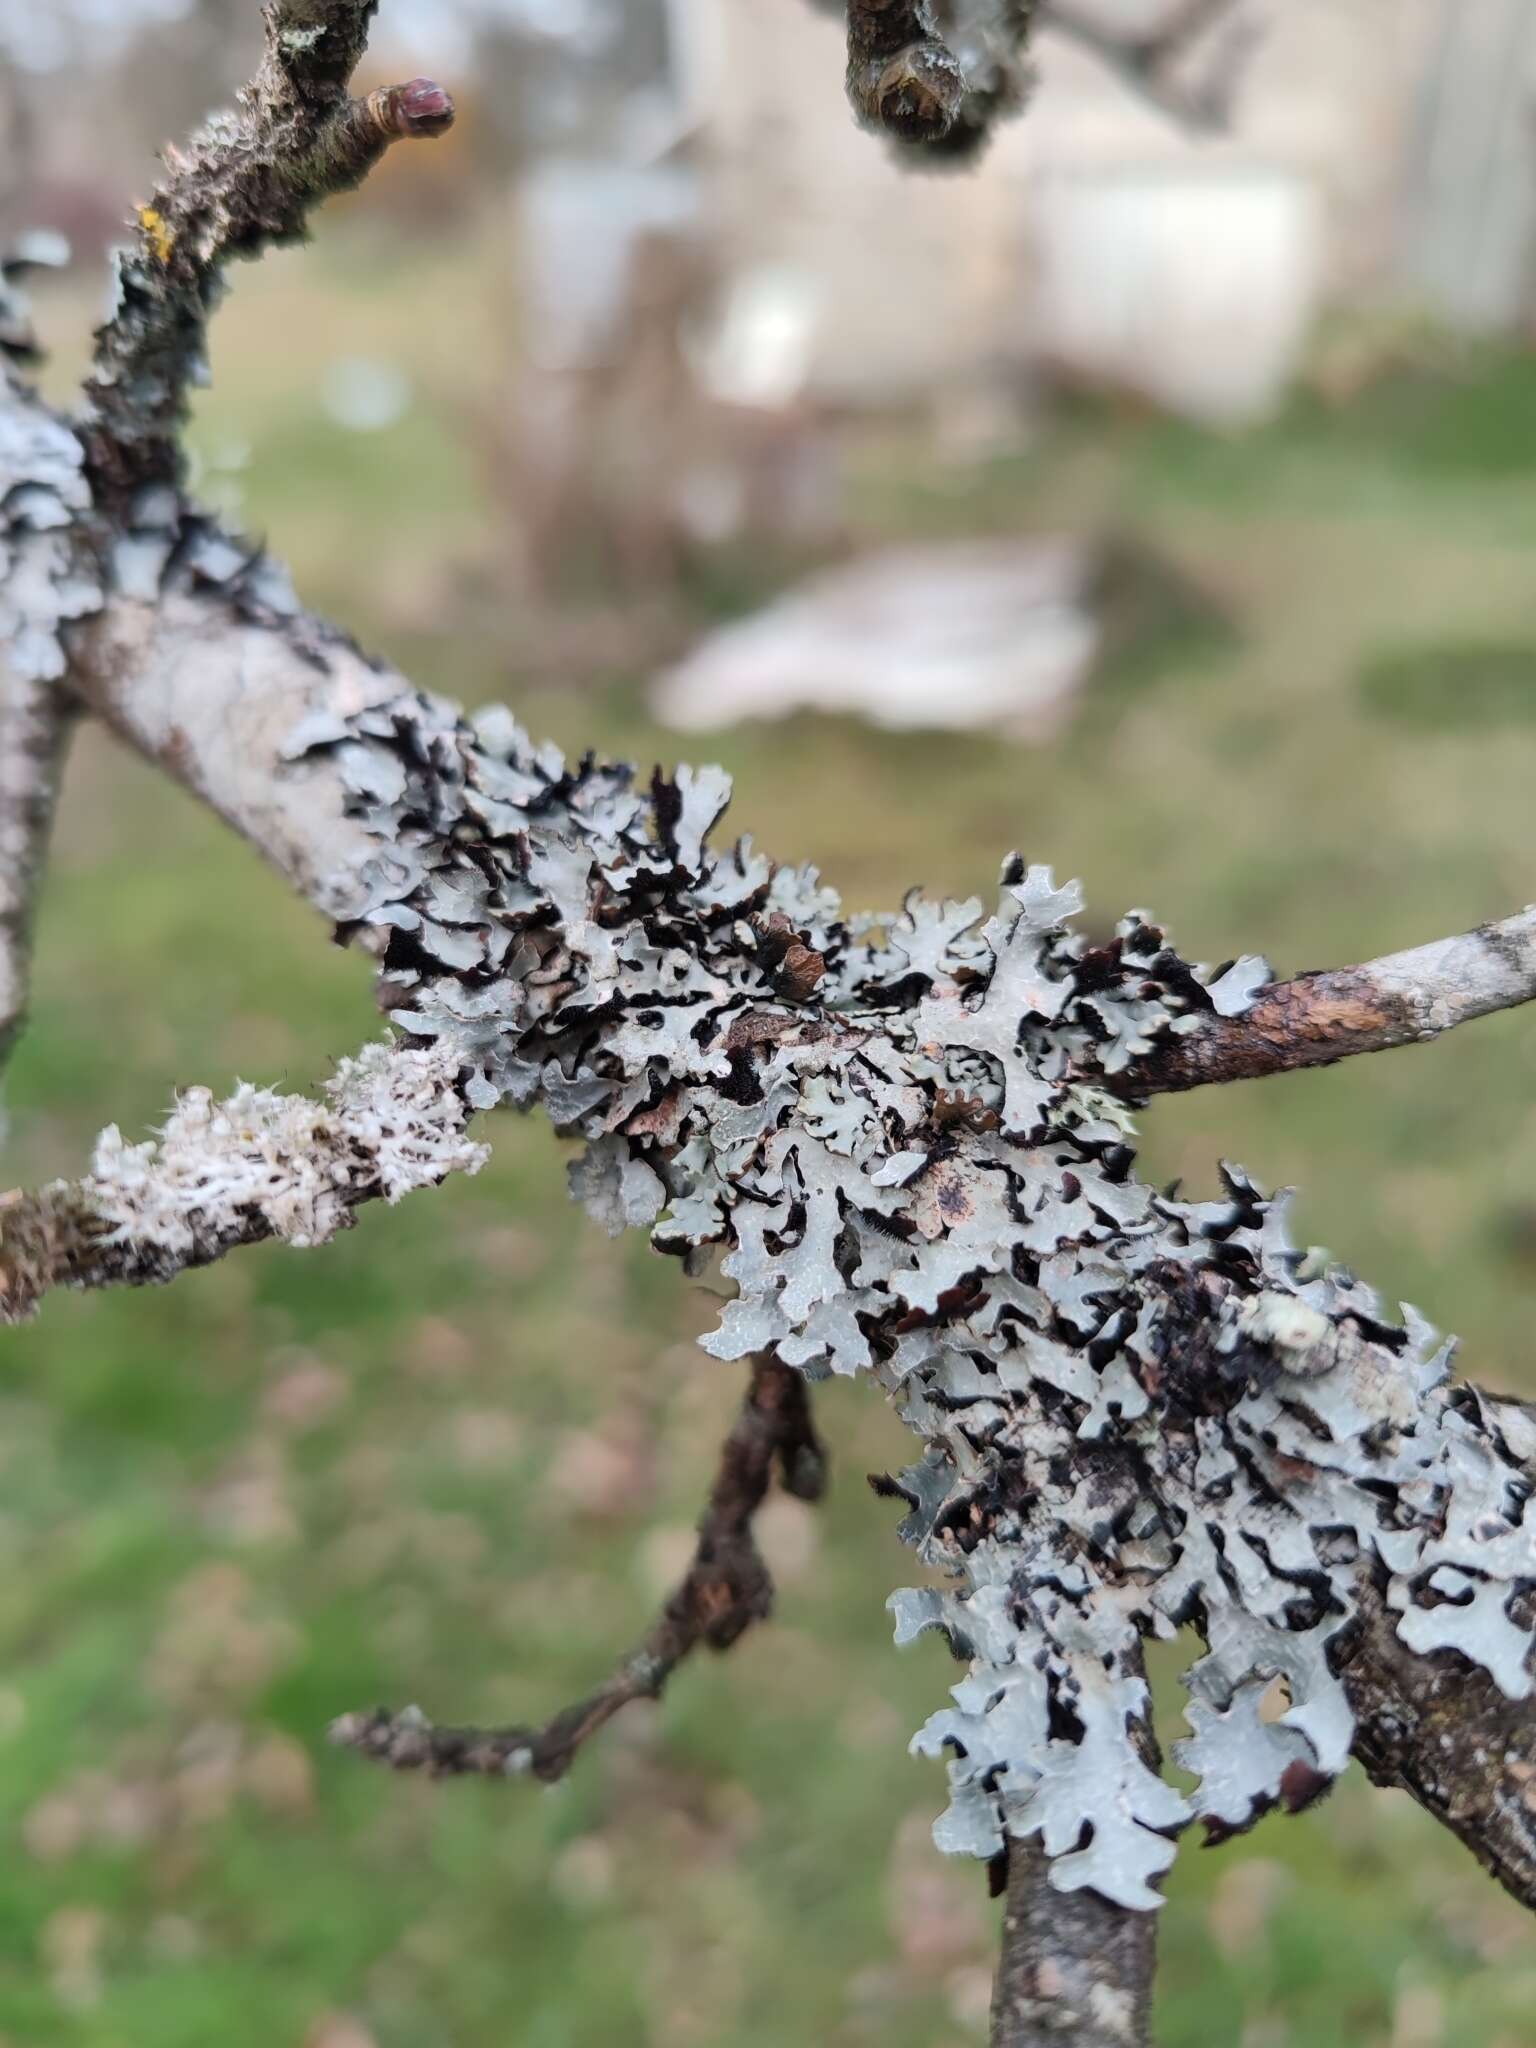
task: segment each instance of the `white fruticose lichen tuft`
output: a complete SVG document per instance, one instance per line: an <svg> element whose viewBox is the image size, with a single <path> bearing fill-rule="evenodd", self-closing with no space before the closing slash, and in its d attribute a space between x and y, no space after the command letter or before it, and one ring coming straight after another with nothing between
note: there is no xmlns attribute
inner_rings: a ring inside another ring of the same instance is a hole
<svg viewBox="0 0 1536 2048"><path fill-rule="evenodd" d="M716 852L707 841L730 795L720 770L684 771L636 791L628 771L534 746L501 710L465 721L442 702L408 694L350 718L312 717L288 752L329 752L378 851L350 915L384 933L395 1026L449 1063L471 1105L542 1103L558 1128L588 1141L572 1188L607 1227L648 1226L655 1248L697 1263L717 1255L737 1291L703 1348L726 1360L767 1352L813 1376L867 1371L891 1391L924 1450L890 1485L912 1508L902 1533L951 1583L895 1596L898 1640L938 1628L971 1669L917 1746L950 1753L951 1806L936 1830L945 1849L992 1858L1008 1836L1041 1838L1055 1882L1147 1910L1178 1831L1193 1818L1237 1830L1277 1803L1300 1807L1345 1767L1354 1717L1330 1656L1369 1576L1415 1650L1456 1650L1518 1698L1531 1691L1521 1594L1536 1584L1533 1491L1499 1412L1449 1381L1449 1351L1411 1310L1395 1324L1367 1288L1288 1245L1283 1208L1230 1168L1220 1199L1185 1202L1137 1180L1123 1111L1103 1085L1203 1016L1241 1014L1269 976L1253 959L1216 977L1181 960L1142 912L1097 947L1069 929L1081 895L1017 859L1004 866L997 912L914 897L891 919L848 919L812 870L775 867L745 841ZM1142 1753L1142 1642L1191 1625L1207 1647L1188 1675L1190 1798L1163 1781ZM1278 1720L1258 1710L1277 1679L1289 1700Z"/></svg>
<svg viewBox="0 0 1536 2048"><path fill-rule="evenodd" d="M465 1108L453 1089L454 1070L442 1055L378 1043L341 1062L321 1101L243 1084L223 1102L204 1087L187 1089L159 1133L143 1143L128 1144L114 1125L101 1133L83 1194L102 1222L101 1248L127 1244L175 1262L192 1260L204 1247L249 1234L252 1218L293 1247L323 1245L347 1225L358 1200L376 1194L393 1203L414 1190L436 1185L452 1172L477 1172L489 1154L464 1134Z"/></svg>

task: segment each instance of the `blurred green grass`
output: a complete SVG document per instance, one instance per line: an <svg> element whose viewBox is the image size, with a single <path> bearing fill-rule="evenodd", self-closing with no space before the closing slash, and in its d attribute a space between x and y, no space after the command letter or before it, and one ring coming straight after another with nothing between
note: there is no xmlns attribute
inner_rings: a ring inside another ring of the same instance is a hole
<svg viewBox="0 0 1536 2048"><path fill-rule="evenodd" d="M865 1388L831 1388L820 1402L838 1479L824 1512L777 1503L766 1528L782 1584L777 1622L614 1728L556 1792L391 1780L323 1747L326 1720L349 1707L417 1698L442 1717L537 1718L585 1687L638 1628L678 1563L736 1382L690 1346L709 1310L669 1262L598 1237L565 1204L559 1151L539 1124L504 1117L486 1174L362 1222L326 1252L251 1252L160 1293L61 1299L9 1342L0 1393L0 2037L9 2048L561 2048L634 2043L959 2048L981 2034L996 1915L977 1871L940 1863L925 1839L941 1780L903 1746L954 1676L937 1647L896 1655L882 1602L911 1569L861 1475L904 1457L904 1435ZM1530 727L1387 716L1359 678L1406 651L1532 643L1536 363L1509 356L1445 382L1398 380L1339 413L1307 400L1262 433L1222 440L1126 413L1071 409L1023 455L938 473L875 443L857 461L854 517L866 536L1105 528L1154 550L1233 621L1221 635L1156 618L1119 651L1071 735L1047 752L976 737L883 735L818 717L723 735L709 750L737 775L736 823L773 851L816 860L853 906L893 902L909 884L985 891L1010 846L1084 878L1094 919L1149 904L1198 958L1263 947L1284 970L1341 961L1467 926L1530 898ZM215 382L196 429L211 470L244 443L243 516L297 564L306 593L436 689L512 700L534 729L641 760L675 758L630 675L556 687L511 598L457 629L465 580L494 587L503 565L473 419L493 398L507 325L497 264L482 246L397 250L369 217L342 213L318 246L245 274L216 331ZM88 733L79 745L44 910L34 1025L9 1078L8 1181L78 1170L101 1123L139 1131L186 1081L309 1084L376 1027L364 970L198 809ZM1158 2036L1168 2048L1521 2048L1535 2038L1536 1948L1521 1915L1409 1804L1350 1780L1320 1812L1178 1860L1165 1919ZM1297 1227L1463 1336L1480 1377L1536 1390L1528 1349L1536 1222L1536 1029L1516 1013L1419 1052L1157 1107L1145 1129L1148 1171L1207 1188L1222 1155L1302 1191ZM400 428L370 437L334 425L319 402L326 364L347 353L398 362L416 394ZM763 587L771 572L743 559L695 597L700 615Z"/></svg>

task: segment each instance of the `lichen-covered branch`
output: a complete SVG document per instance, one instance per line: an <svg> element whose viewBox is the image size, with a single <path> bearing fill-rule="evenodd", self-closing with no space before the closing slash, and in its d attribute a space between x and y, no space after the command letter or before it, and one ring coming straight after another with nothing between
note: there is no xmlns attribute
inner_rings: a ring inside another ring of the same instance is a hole
<svg viewBox="0 0 1536 2048"><path fill-rule="evenodd" d="M187 1090L156 1137L128 1143L114 1125L102 1133L87 1177L0 1196L0 1322L23 1321L51 1288L165 1282L243 1245L277 1238L299 1248L323 1244L350 1225L355 1207L374 1198L392 1202L458 1172L476 1172L488 1154L465 1135L467 1111L455 1088L456 1068L437 1053L376 1044L340 1064L321 1101L244 1085L223 1102L201 1087Z"/></svg>
<svg viewBox="0 0 1536 2048"><path fill-rule="evenodd" d="M190 390L205 379L205 332L228 262L303 236L311 210L326 197L356 186L392 141L440 136L453 123L454 105L440 86L423 78L354 98L346 88L364 47L377 0L282 0L266 9L266 55L253 83L242 92L237 109L214 116L184 147L166 150L164 178L137 211L133 245L118 256L115 306L97 337L95 366L86 386L84 420L89 472L98 500L126 508L148 487L178 484L182 471L179 440Z"/></svg>
<svg viewBox="0 0 1536 2048"><path fill-rule="evenodd" d="M1087 1888L1064 1895L1050 1882L1050 1860L1036 1844L1014 1840L1008 1844L1001 1950L991 2013L991 2048L1147 2048L1156 1955L1156 1918L1112 1903Z"/></svg>
<svg viewBox="0 0 1536 2048"><path fill-rule="evenodd" d="M1002 1877L1004 1900L1001 1942L991 2010L990 2048L1148 2048L1156 1951L1156 1916L1111 1900L1089 1886L1063 1893L1052 1880L1052 1858L1039 1839L1009 1836L993 1870ZM1129 1667L1143 1681L1140 1702L1128 1717L1127 1734L1145 1765L1156 1769L1160 1764L1143 1671L1136 1656Z"/></svg>
<svg viewBox="0 0 1536 2048"><path fill-rule="evenodd" d="M537 1105L583 1146L571 1188L596 1218L692 1265L715 1257L736 1291L703 1349L759 1363L688 1576L649 1637L602 1688L542 1731L435 1730L419 1715L352 1718L341 1735L396 1764L560 1775L580 1741L701 1642L723 1645L767 1607L749 1524L772 1465L817 1467L796 1374L865 1373L890 1394L921 1448L883 1487L910 1507L902 1533L939 1580L894 1596L898 1641L938 1629L968 1669L914 1746L947 1761L951 1803L934 1831L946 1851L1012 1865L1016 1888L998 2022L1014 2045L1048 2023L1141 2028L1156 1883L1194 1819L1218 1837L1319 1797L1355 1753L1415 1794L1525 1891L1513 1796L1536 1746L1515 1708L1533 1696L1536 1484L1513 1414L1450 1377L1450 1346L1287 1237L1284 1209L1234 1168L1217 1200L1189 1203L1139 1181L1123 1098L1406 1042L1530 996L1531 919L1280 990L1254 958L1216 973L1183 959L1140 912L1099 945L1072 929L1081 894L1009 856L994 908L911 897L883 917L851 917L817 875L719 838L729 779L713 768L654 775L537 745L499 708L461 717L303 613L279 568L191 511L176 492L175 432L222 264L300 229L309 204L365 169L389 131L428 132L447 116L434 87L357 103L345 91L372 7L318 0L270 8L267 64L236 115L203 131L143 216L120 310L104 334L83 438L30 400L0 409L7 563L0 580L36 674L67 672L70 690L249 838L338 928L380 957L380 997L403 1041L342 1073L329 1108L245 1090L222 1108L189 1096L155 1147L104 1143L91 1178L0 1207L0 1308L22 1314L49 1284L156 1278L271 1234L309 1243L346 1223L356 1202L479 1163L462 1127L472 1110ZM1017 90L1032 9L1016 0L853 0L849 76L856 104L905 143L941 154L973 144ZM1143 1642L1192 1626L1206 1647L1186 1676L1190 1794L1169 1783L1147 1744ZM1447 1675L1469 1681L1470 1729L1503 1743L1497 1770L1449 1729ZM1048 1885L1059 1924L1061 1984L1043 1970Z"/></svg>
<svg viewBox="0 0 1536 2048"><path fill-rule="evenodd" d="M913 1507L904 1532L956 1585L898 1596L898 1635L939 1627L973 1669L919 1739L930 1754L954 1750L943 1846L990 1860L1006 1838L1040 1840L1054 1884L1148 1911L1177 1834L1194 1816L1231 1833L1273 1805L1301 1806L1345 1767L1356 1723L1329 1649L1358 1619L1360 1569L1381 1573L1400 1639L1421 1659L1454 1648L1514 1699L1528 1694L1530 1633L1513 1603L1536 1564L1522 1475L1420 1320L1394 1325L1369 1291L1289 1247L1281 1209L1235 1173L1220 1201L1184 1204L1138 1183L1114 1087L1162 1048L1251 1010L1269 972L1251 959L1218 974L1189 966L1141 916L1099 947L1069 933L1078 893L1010 862L997 912L915 898L886 921L850 920L815 876L709 840L728 793L718 772L683 770L637 791L626 772L535 747L498 711L467 721L385 677L293 614L258 623L265 571L246 561L192 583L179 550L140 659L85 678L121 726L257 838L276 818L280 859L349 928L374 935L395 1026L454 1062L469 1103L537 1103L588 1143L572 1186L607 1227L649 1226L656 1248L692 1259L718 1246L739 1293L704 1348L726 1359L769 1352L787 1367L870 1372L894 1394L925 1450L892 1485ZM1140 1641L1192 1621L1211 1647L1189 1676L1193 1801L1152 1770L1131 1735L1144 1704ZM269 698L258 716L212 650L265 634ZM1276 1675L1290 1688L1291 1711L1271 1725L1256 1706ZM119 646L109 609L92 649Z"/></svg>
<svg viewBox="0 0 1536 2048"><path fill-rule="evenodd" d="M1397 1616L1374 1578L1360 1590L1358 1630L1340 1648L1341 1677L1356 1720L1353 1752L1376 1784L1404 1790L1453 1833L1520 1904L1536 1912L1536 1732L1529 1698L1511 1698L1487 1671L1453 1650L1422 1656L1403 1643ZM1517 1430L1523 1447L1523 1469L1536 1487L1536 1424L1529 1411L1489 1402L1506 1435ZM1528 1609L1533 1589L1524 1587L1520 1604Z"/></svg>
<svg viewBox="0 0 1536 2048"><path fill-rule="evenodd" d="M70 715L69 703L56 684L14 673L0 650L0 1070L5 1065L23 1025L28 995L31 948L37 895L42 882Z"/></svg>
<svg viewBox="0 0 1536 2048"><path fill-rule="evenodd" d="M1310 973L1258 988L1250 1005L1234 1016L1208 1012L1181 1035L1158 1042L1115 1080L1118 1091L1130 1095L1154 1095L1330 1064L1347 1057L1431 1041L1457 1025L1536 1000L1536 905L1463 934L1351 967Z"/></svg>
<svg viewBox="0 0 1536 2048"><path fill-rule="evenodd" d="M817 1500L825 1489L826 1457L815 1431L804 1377L772 1359L757 1359L751 1366L749 1385L736 1421L725 1440L689 1569L642 1640L594 1691L539 1728L476 1729L436 1726L416 1708L347 1714L332 1725L332 1739L394 1769L427 1769L437 1775L531 1776L548 1783L567 1775L582 1745L630 1702L659 1697L676 1668L700 1646L724 1652L772 1609L773 1583L754 1539L753 1521L774 1480L799 1499Z"/></svg>
<svg viewBox="0 0 1536 2048"><path fill-rule="evenodd" d="M20 277L35 259L0 258L0 1069L4 1065L20 1032L26 1007L34 919L74 704L62 685L67 663L61 635L68 623L93 610L102 596L93 551L80 529L90 504L79 440L22 380L21 369L39 354Z"/></svg>

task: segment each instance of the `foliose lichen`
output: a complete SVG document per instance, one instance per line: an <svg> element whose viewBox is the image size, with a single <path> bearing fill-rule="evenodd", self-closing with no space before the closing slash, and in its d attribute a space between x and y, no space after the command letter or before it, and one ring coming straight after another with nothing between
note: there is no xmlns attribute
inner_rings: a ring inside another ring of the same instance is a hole
<svg viewBox="0 0 1536 2048"><path fill-rule="evenodd" d="M1346 1766L1354 1723L1330 1656L1371 1574L1415 1649L1459 1651L1515 1698L1530 1694L1530 1634L1515 1597L1536 1584L1536 1525L1502 1410L1448 1379L1450 1351L1412 1310L1390 1323L1370 1289L1288 1243L1284 1207L1229 1167L1220 1200L1188 1203L1137 1180L1126 1112L1105 1084L1133 1085L1136 1059L1212 1010L1240 1014L1268 971L1248 960L1216 976L1181 959L1142 912L1100 946L1071 931L1080 892L1010 858L995 909L911 897L893 918L848 918L813 869L777 867L746 842L710 846L730 788L719 769L682 770L637 789L629 771L533 745L501 709L464 719L443 702L413 694L345 719L321 712L292 736L291 756L328 751L378 845L349 906L355 924L385 929L389 1014L407 1040L452 1061L469 1106L542 1104L558 1129L586 1141L572 1190L608 1228L646 1227L656 1248L698 1265L714 1257L737 1291L703 1348L723 1360L766 1351L813 1376L867 1372L888 1389L924 1448L890 1487L911 1506L902 1534L951 1584L894 1596L898 1640L941 1629L970 1670L914 1746L949 1758L950 1805L935 1831L944 1849L990 1859L1008 1834L1042 1839L1056 1884L1151 1909L1177 1833L1198 1815L1217 1833L1241 1829L1273 1804L1304 1805ZM1176 1755L1200 1783L1186 1798L1146 1760L1141 1646L1191 1624L1207 1647L1187 1676L1189 1736Z"/></svg>

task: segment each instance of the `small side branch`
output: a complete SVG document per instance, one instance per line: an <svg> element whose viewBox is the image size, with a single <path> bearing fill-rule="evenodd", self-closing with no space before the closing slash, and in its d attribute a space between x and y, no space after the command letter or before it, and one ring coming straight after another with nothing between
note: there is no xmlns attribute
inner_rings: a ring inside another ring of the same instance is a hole
<svg viewBox="0 0 1536 2048"><path fill-rule="evenodd" d="M56 684L37 679L25 680L7 669L0 659L0 1070L4 1066L23 1027L29 990L31 952L36 900L42 881L70 719L67 699Z"/></svg>
<svg viewBox="0 0 1536 2048"><path fill-rule="evenodd" d="M1121 1095L1148 1096L1330 1064L1347 1057L1430 1041L1458 1025L1536 999L1536 905L1463 934L1352 967L1308 973L1264 989L1247 1011L1236 1017L1205 1016L1190 1033L1165 1041L1110 1084Z"/></svg>
<svg viewBox="0 0 1536 2048"><path fill-rule="evenodd" d="M659 1697L675 1669L700 1646L723 1652L770 1612L774 1588L755 1541L752 1522L774 1479L800 1499L817 1500L824 1490L827 1461L814 1427L802 1375L772 1359L758 1358L736 1422L725 1440L690 1568L643 1639L595 1690L541 1727L483 1728L434 1726L417 1708L348 1714L332 1725L332 1740L396 1769L427 1769L434 1775L532 1776L549 1783L566 1776L583 1744L631 1701Z"/></svg>
<svg viewBox="0 0 1536 2048"><path fill-rule="evenodd" d="M468 1113L455 1088L456 1075L440 1056L380 1044L341 1064L320 1101L245 1086L220 1103L204 1088L188 1089L155 1139L130 1145L113 1126L98 1139L92 1172L81 1180L0 1195L0 1324L25 1320L51 1288L162 1283L244 1245L279 1238L297 1247L317 1246L351 1225L353 1209L371 1199L397 1200L415 1189L437 1185L453 1171L476 1172L489 1155L463 1133Z"/></svg>
<svg viewBox="0 0 1536 2048"><path fill-rule="evenodd" d="M117 305L97 336L94 370L86 384L85 437L97 500L113 510L127 509L144 486L180 484L183 465L178 443L190 389L204 379L206 325L220 294L225 264L301 237L316 204L358 184L392 141L440 136L453 124L454 104L440 86L422 78L354 99L346 86L363 49L376 0L282 0L266 9L267 54L254 82L242 92L237 110L213 117L185 146L165 151L166 176L137 214L135 244L119 258Z"/></svg>
<svg viewBox="0 0 1536 2048"><path fill-rule="evenodd" d="M1115 1905L1088 1888L1064 1894L1050 1883L1050 1860L1038 1842L1009 1839L1001 1953L992 2006L991 2048L1147 2048L1156 1946L1157 1915Z"/></svg>

